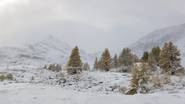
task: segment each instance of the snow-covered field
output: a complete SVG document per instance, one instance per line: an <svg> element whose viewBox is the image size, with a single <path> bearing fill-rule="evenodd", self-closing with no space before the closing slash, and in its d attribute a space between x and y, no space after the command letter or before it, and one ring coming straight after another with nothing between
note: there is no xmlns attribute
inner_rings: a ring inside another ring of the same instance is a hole
<svg viewBox="0 0 185 104"><path fill-rule="evenodd" d="M124 87L128 87L131 78L130 74L126 73L106 72L96 72L98 71L83 72L82 74L74 76L68 76L66 75L62 76L61 73L53 72L47 70L37 66L32 66L26 65L22 66L20 65L14 66L0 66L0 72L12 73L16 80L12 81L8 81L0 82L0 104L184 104L185 100L185 82L184 78L180 78L176 77L172 78L172 83L168 85L164 86L164 88L156 90L150 94L138 94L131 96L120 93L119 88ZM59 84L60 79L65 77L65 84L62 80Z"/></svg>
<svg viewBox="0 0 185 104"><path fill-rule="evenodd" d="M89 93L87 92L79 92L68 89L62 88L59 86L55 86L38 84L18 83L14 83L12 84L0 85L0 103L3 104L184 104L185 100L185 91L184 91L180 93L172 94L162 93L158 93L143 95L137 94L139 95L130 96L119 94L101 94L94 92Z"/></svg>

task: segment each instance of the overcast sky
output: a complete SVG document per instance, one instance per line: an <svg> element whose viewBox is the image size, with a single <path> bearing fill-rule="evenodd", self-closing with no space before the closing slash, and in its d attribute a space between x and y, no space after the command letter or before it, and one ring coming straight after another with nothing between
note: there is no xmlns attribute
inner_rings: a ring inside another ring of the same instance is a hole
<svg viewBox="0 0 185 104"><path fill-rule="evenodd" d="M114 51L118 51L132 43L148 33L161 28L174 25L181 24L185 23L185 0L0 0L0 46L4 46L19 45L26 42L35 41L40 40L50 35L56 36L63 41L66 42L72 46L78 45L79 47L88 51L89 52L94 52L102 50L107 47Z"/></svg>

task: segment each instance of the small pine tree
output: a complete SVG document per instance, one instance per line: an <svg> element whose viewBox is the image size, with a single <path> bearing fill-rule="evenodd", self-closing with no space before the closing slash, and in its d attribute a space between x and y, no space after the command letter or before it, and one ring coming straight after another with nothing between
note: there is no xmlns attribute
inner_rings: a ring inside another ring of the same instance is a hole
<svg viewBox="0 0 185 104"><path fill-rule="evenodd" d="M112 67L114 68L118 68L118 64L119 64L117 55L116 53L113 59L113 62L112 65L113 63Z"/></svg>
<svg viewBox="0 0 185 104"><path fill-rule="evenodd" d="M147 62L148 62L149 54L146 50L143 54L143 55L141 59L142 61Z"/></svg>
<svg viewBox="0 0 185 104"><path fill-rule="evenodd" d="M99 64L97 56L94 63L94 69L98 69L99 67L99 65L97 64Z"/></svg>
<svg viewBox="0 0 185 104"><path fill-rule="evenodd" d="M149 71L150 67L149 64L148 64L144 62L139 62L141 63L135 63L131 74L132 74L131 85L130 84L130 89L127 93L128 95L132 95L137 93L139 91L141 93L148 93L150 89L148 86L149 80Z"/></svg>
<svg viewBox="0 0 185 104"><path fill-rule="evenodd" d="M82 70L81 68L82 66L82 62L80 56L79 50L77 46L72 50L67 66L67 70L68 74L76 74Z"/></svg>
<svg viewBox="0 0 185 104"><path fill-rule="evenodd" d="M91 70L90 69L90 65L87 63L83 64L82 70L83 69L85 71Z"/></svg>
<svg viewBox="0 0 185 104"><path fill-rule="evenodd" d="M174 74L177 69L181 67L180 62L181 64L180 53L180 52L175 45L171 42L167 43L165 43L164 47L163 47L161 52L160 54L160 58L159 65L160 63L160 68L164 70L161 72L165 73Z"/></svg>
<svg viewBox="0 0 185 104"><path fill-rule="evenodd" d="M161 50L160 47L156 47L152 48L152 49L148 57L148 61L151 65L158 66L159 66L159 58Z"/></svg>
<svg viewBox="0 0 185 104"><path fill-rule="evenodd" d="M101 69L105 71L109 71L111 67L111 58L110 53L108 49L105 49L105 50L102 55L99 63L100 65L100 69Z"/></svg>

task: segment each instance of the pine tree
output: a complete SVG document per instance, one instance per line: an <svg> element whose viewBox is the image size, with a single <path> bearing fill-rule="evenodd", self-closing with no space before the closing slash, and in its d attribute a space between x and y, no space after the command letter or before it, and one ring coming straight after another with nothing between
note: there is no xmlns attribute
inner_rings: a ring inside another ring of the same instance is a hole
<svg viewBox="0 0 185 104"><path fill-rule="evenodd" d="M119 66L129 66L133 64L133 63L137 61L137 56L133 54L129 48L124 48L121 53L118 59L119 62Z"/></svg>
<svg viewBox="0 0 185 104"><path fill-rule="evenodd" d="M119 64L117 55L116 53L113 59L113 63L112 67L114 68L118 68L118 64Z"/></svg>
<svg viewBox="0 0 185 104"><path fill-rule="evenodd" d="M160 58L159 65L160 63L160 68L163 69L163 73L165 73L174 74L177 69L181 67L180 62L181 64L180 60L181 62L180 56L180 52L175 45L171 42L167 43L165 43L164 47L163 47L161 52L160 54Z"/></svg>
<svg viewBox="0 0 185 104"><path fill-rule="evenodd" d="M94 63L94 69L98 69L99 67L99 65L97 64L99 64L97 56Z"/></svg>
<svg viewBox="0 0 185 104"><path fill-rule="evenodd" d="M67 70L68 74L76 74L82 70L82 67L81 69L82 65L82 62L80 56L79 50L77 46L72 50L67 66Z"/></svg>
<svg viewBox="0 0 185 104"><path fill-rule="evenodd" d="M83 69L85 71L91 70L90 69L90 65L87 63L83 64L82 70Z"/></svg>
<svg viewBox="0 0 185 104"><path fill-rule="evenodd" d="M105 50L102 55L99 63L100 65L100 69L101 69L105 71L109 71L111 67L111 58L110 53L108 49L105 49Z"/></svg>
<svg viewBox="0 0 185 104"><path fill-rule="evenodd" d="M139 89L140 93L148 93L150 89L148 86L149 81L149 77L150 69L149 71L150 67L149 64L148 64L144 62L139 62L141 63L135 63L131 74L132 74L132 77L130 85L130 89L127 93L128 95L132 95L137 93Z"/></svg>
<svg viewBox="0 0 185 104"><path fill-rule="evenodd" d="M151 65L158 66L159 66L159 58L161 50L159 46L157 47L152 48L152 49L148 57L148 61Z"/></svg>
<svg viewBox="0 0 185 104"><path fill-rule="evenodd" d="M149 54L146 50L143 54L143 55L141 59L142 61L147 62L148 62Z"/></svg>

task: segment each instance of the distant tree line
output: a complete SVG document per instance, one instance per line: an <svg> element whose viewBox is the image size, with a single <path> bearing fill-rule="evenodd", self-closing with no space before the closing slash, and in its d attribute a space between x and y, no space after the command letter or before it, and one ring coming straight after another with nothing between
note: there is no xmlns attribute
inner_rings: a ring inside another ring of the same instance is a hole
<svg viewBox="0 0 185 104"><path fill-rule="evenodd" d="M180 52L177 48L172 42L167 42L169 43L165 43L163 47L161 48L158 46L152 48L151 51L145 51L140 59L135 54L130 51L132 50L128 48L124 48L118 57L116 53L113 58L111 55L108 49L105 49L100 58L101 59L96 58L94 64L94 69L96 69L102 71L109 71L112 69L116 69L119 71L127 72L131 71L131 67L134 63L138 62L142 62L147 63L154 69L157 67L159 67L162 69L162 73L166 73L167 72L173 74L175 74L176 70L183 67L181 65Z"/></svg>
<svg viewBox="0 0 185 104"><path fill-rule="evenodd" d="M117 68L121 69L119 68L123 69L119 71L125 71L125 72L129 71L129 69L124 67L128 67L130 66L134 63L138 61L138 57L134 54L133 54L129 48L124 48L120 54L119 55L118 57L116 53L114 56L115 57L111 57L110 53L108 49L105 49L105 50L101 56L100 59L96 58L94 65L94 69L96 69L102 71L110 71L112 69L119 69Z"/></svg>
<svg viewBox="0 0 185 104"><path fill-rule="evenodd" d="M96 58L94 64L94 69L101 71L113 71L111 70L122 72L131 72L133 64L137 62L147 63L151 66L151 70L154 70L158 68L158 66L161 70L161 73L168 73L173 75L177 72L176 71L183 68L181 65L180 51L177 48L172 42L166 42L162 48L158 47L160 46L153 47L150 51L146 51L144 52L142 57L140 58L135 54L128 48L123 48L123 49L118 56L116 53L114 56L111 56L109 49L107 48L104 50L100 58ZM80 53L78 47L75 47L72 51L67 64L67 72L70 74L74 74L82 72L84 70L89 70L90 68L89 64L87 63L82 63L82 61L80 57Z"/></svg>

